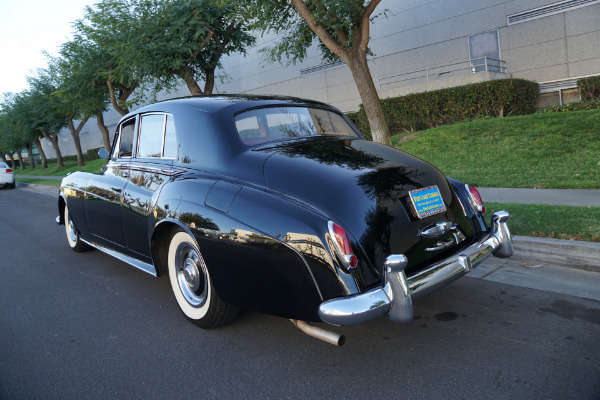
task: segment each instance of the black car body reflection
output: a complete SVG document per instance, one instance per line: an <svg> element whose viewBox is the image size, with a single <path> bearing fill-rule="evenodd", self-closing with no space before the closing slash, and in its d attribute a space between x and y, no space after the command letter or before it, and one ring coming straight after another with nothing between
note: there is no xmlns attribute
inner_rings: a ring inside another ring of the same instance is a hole
<svg viewBox="0 0 600 400"><path fill-rule="evenodd" d="M297 320L322 321L340 325L358 323L383 315L400 322L411 320L413 299L438 288L469 271L491 252L503 258L512 253L505 212L494 215L492 228L485 225L483 205L475 189L448 178L426 162L398 150L365 140L343 114L326 104L298 99L249 96L209 96L170 100L143 107L121 120L108 161L101 174L75 172L64 179L60 190L58 223L65 224L69 244L77 251L93 246L154 275L168 274L179 306L188 319L203 327L216 327L232 320L240 307ZM438 205L424 200L437 197Z"/></svg>

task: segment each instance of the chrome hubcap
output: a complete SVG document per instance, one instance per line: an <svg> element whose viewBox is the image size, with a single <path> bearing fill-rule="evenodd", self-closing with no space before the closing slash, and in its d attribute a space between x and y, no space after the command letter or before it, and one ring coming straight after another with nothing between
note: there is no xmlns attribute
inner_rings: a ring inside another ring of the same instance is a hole
<svg viewBox="0 0 600 400"><path fill-rule="evenodd" d="M186 258L184 267L183 272L184 277L187 285L192 292L198 290L200 281L198 268L191 258Z"/></svg>
<svg viewBox="0 0 600 400"><path fill-rule="evenodd" d="M177 265L177 279L180 290L187 302L194 307L199 307L203 305L206 300L207 287L206 272L203 261L195 249L185 242L180 247L178 252L176 261Z"/></svg>

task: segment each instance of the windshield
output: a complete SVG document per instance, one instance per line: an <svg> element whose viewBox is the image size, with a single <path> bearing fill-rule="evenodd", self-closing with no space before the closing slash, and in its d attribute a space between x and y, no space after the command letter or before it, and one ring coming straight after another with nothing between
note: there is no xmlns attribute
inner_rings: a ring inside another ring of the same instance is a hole
<svg viewBox="0 0 600 400"><path fill-rule="evenodd" d="M272 107L246 111L237 115L235 119L238 134L243 143L250 145L254 145L285 138L330 135L360 137L354 129L341 115L324 109L300 107Z"/></svg>

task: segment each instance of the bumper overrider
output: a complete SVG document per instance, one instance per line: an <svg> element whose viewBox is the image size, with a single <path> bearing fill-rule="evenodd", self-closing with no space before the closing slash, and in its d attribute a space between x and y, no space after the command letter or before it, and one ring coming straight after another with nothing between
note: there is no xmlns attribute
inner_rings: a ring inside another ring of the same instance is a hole
<svg viewBox="0 0 600 400"><path fill-rule="evenodd" d="M384 275L382 285L362 293L329 300L322 303L319 309L319 314L322 321L335 325L356 325L386 315L394 322L409 322L413 317L413 311L412 300L422 297L443 287L469 272L491 254L500 258L506 258L511 256L513 252L512 242L507 224L510 214L502 210L493 214L492 219L492 226L488 236L464 249L458 254L436 263L412 276L408 277L403 273L408 261L403 254L393 254L387 257L384 266Z"/></svg>

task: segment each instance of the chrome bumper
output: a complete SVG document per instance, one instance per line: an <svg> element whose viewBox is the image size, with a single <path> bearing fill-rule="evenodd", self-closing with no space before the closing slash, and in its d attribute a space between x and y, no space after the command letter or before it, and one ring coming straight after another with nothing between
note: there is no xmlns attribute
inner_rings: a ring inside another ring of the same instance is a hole
<svg viewBox="0 0 600 400"><path fill-rule="evenodd" d="M491 253L497 257L504 258L510 257L513 253L512 242L507 224L509 217L507 212L501 211L493 214L491 231L489 235L480 241L462 250L459 254L432 265L428 268L412 276L407 278L404 272L407 262L406 256L399 254L390 255L385 261L383 282L381 286L359 294L333 299L324 302L320 305L319 312L320 317L324 322L336 325L356 325L386 315L394 322L409 322L413 317L412 300L424 296L445 286L472 270Z"/></svg>

